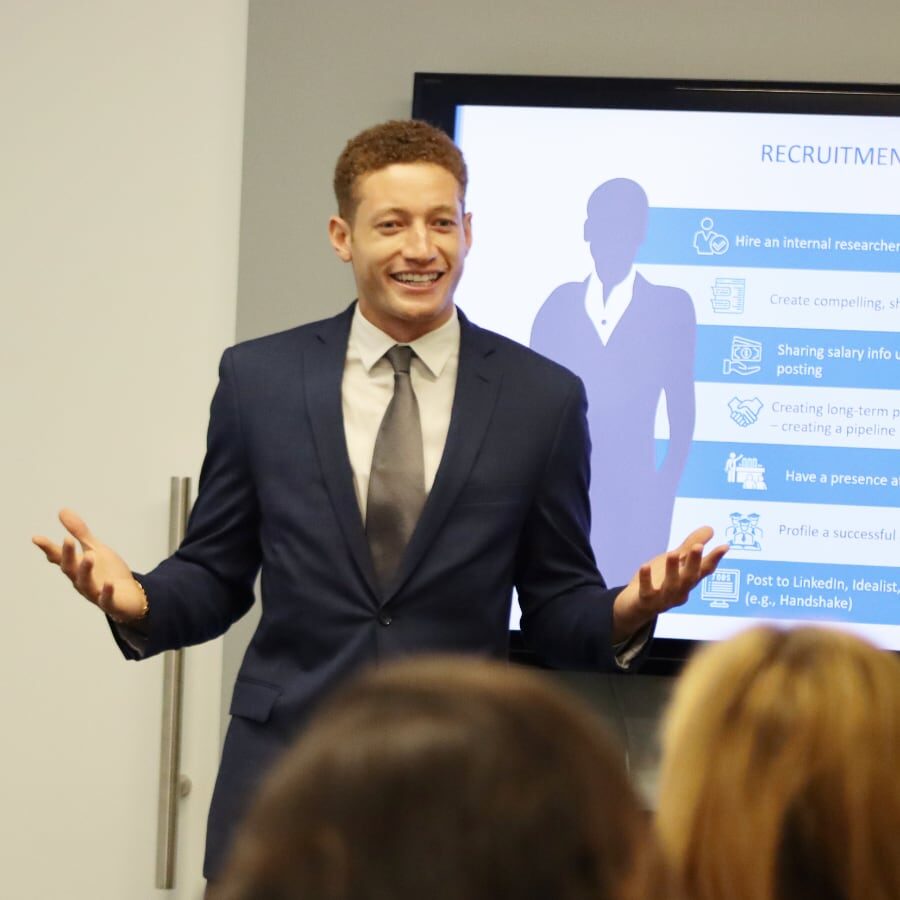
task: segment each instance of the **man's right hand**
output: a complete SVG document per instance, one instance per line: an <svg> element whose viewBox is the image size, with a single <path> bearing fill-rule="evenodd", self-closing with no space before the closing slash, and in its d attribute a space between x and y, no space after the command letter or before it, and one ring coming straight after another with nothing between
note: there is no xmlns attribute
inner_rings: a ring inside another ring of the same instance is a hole
<svg viewBox="0 0 900 900"><path fill-rule="evenodd" d="M147 602L143 590L133 577L131 569L117 553L94 537L84 521L73 510L63 509L58 516L67 533L60 547L45 536L34 536L31 541L43 551L48 561L58 566L81 595L97 606L113 620L122 624L136 623L146 614ZM76 540L80 547L80 553L76 547Z"/></svg>

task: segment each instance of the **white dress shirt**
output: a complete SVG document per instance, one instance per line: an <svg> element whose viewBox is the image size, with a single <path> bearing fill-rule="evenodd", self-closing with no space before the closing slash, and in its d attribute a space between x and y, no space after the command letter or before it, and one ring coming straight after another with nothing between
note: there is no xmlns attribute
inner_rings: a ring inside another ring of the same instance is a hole
<svg viewBox="0 0 900 900"><path fill-rule="evenodd" d="M609 296L604 300L603 291L604 285L594 271L590 274L585 296L585 307L602 343L605 347L614 330L625 313L632 300L636 271L632 266L625 278L611 289Z"/></svg>
<svg viewBox="0 0 900 900"><path fill-rule="evenodd" d="M384 355L397 341L376 327L361 314L357 305L352 320L342 381L342 405L345 435L353 476L354 486L363 522L365 518L369 477L377 432L394 390L394 370ZM459 363L460 327L455 308L452 317L439 328L410 343L416 355L411 359L411 380L417 398L423 435L424 469L426 493L431 489L442 457L448 433ZM648 638L650 629L648 625L631 638L613 646L619 668L627 668ZM140 654L146 644L146 637L139 623L137 626L117 625L118 632Z"/></svg>
<svg viewBox="0 0 900 900"><path fill-rule="evenodd" d="M342 407L346 442L353 475L354 486L362 517L365 522L369 477L377 433L394 390L394 370L384 355L397 341L367 320L356 306L352 320L342 382ZM411 380L418 404L423 440L425 487L430 492L443 453L449 426L458 370L460 333L458 317L455 308L451 318L441 326L409 344L415 352L411 362Z"/></svg>

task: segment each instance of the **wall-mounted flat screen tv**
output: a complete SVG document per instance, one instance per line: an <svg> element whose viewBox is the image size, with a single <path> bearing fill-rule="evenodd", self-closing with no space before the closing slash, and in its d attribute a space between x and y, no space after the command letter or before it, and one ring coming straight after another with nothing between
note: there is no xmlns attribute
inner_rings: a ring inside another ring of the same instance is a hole
<svg viewBox="0 0 900 900"><path fill-rule="evenodd" d="M886 648L900 649L900 87L417 73L412 114L444 127L461 146L470 170L467 209L473 213L474 243L456 299L471 320L522 342L574 370L586 383L592 439L592 545L608 584L624 583L644 559L677 542L698 524L710 524L731 549L719 569L693 592L686 606L660 617L654 653L678 657L696 641L722 638L753 622L826 624L853 629Z"/></svg>

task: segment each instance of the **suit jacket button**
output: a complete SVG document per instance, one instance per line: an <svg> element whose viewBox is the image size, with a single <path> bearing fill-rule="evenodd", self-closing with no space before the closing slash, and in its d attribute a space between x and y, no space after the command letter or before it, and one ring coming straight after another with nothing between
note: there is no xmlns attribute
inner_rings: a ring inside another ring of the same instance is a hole
<svg viewBox="0 0 900 900"><path fill-rule="evenodd" d="M388 626L392 623L392 618L389 614L385 613L380 613L378 617L378 621L384 626Z"/></svg>

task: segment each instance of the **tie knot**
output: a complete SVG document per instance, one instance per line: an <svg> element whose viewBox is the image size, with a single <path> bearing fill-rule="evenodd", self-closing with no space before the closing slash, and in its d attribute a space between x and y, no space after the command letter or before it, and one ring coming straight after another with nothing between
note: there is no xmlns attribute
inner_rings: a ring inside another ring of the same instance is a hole
<svg viewBox="0 0 900 900"><path fill-rule="evenodd" d="M411 347L407 345L395 345L387 351L386 356L393 368L395 373L409 374L413 351Z"/></svg>

